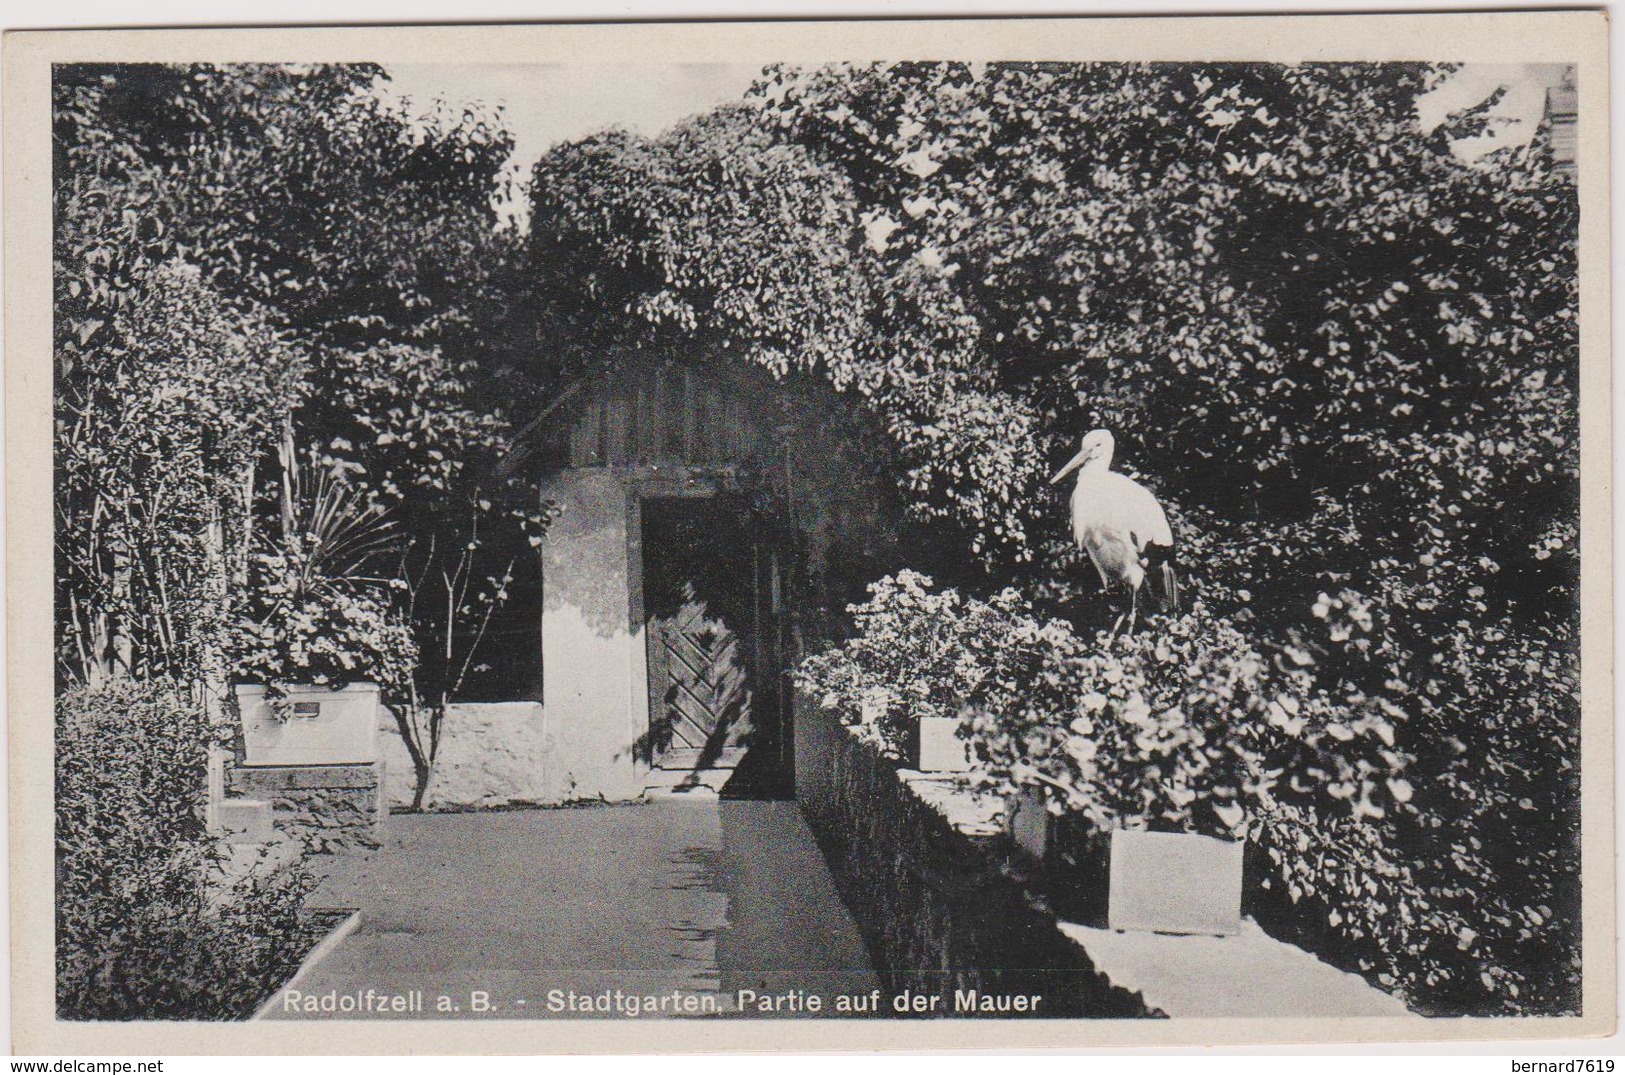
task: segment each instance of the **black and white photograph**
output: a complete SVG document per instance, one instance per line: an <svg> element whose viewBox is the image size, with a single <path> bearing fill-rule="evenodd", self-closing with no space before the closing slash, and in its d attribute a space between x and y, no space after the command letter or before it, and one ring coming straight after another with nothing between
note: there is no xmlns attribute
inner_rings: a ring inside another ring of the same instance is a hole
<svg viewBox="0 0 1625 1075"><path fill-rule="evenodd" d="M579 1043L668 1028L792 1021L798 1035L891 1032L1114 1043L1268 1025L1263 1041L1609 1033L1614 1023L1606 309L1582 320L1583 280L1607 267L1580 227L1607 218L1607 176L1580 163L1607 135L1602 14L1517 15L1495 60L1446 48L1465 15L1387 17L1423 60L1337 46L1350 20L1294 20L1316 47L1235 59L1246 27L1184 19L1185 47L1091 57L1089 20L1053 20L1002 46L997 22L868 36L844 53L691 46L741 27L543 27L326 45L322 30L215 50L210 31L122 32L29 53L27 113L8 89L7 139L31 142L40 259L7 253L32 279L39 355L10 348L12 717L13 831L13 905L45 907L15 989L48 982L17 1047L82 1030L234 1023L274 1052L342 1050L340 1033L385 1022L431 1052L440 1029L493 1051L569 1022Z"/></svg>

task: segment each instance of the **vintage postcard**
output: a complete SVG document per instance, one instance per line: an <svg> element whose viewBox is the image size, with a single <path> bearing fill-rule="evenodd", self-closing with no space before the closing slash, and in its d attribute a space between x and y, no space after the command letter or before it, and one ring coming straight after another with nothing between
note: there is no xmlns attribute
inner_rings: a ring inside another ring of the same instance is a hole
<svg viewBox="0 0 1625 1075"><path fill-rule="evenodd" d="M1611 1034L1615 1008L1606 19L1600 11L1378 16L636 24L13 33L5 43L7 417L14 1048L21 1053L319 1053L1055 1047L1114 1044L1566 1038Z"/></svg>

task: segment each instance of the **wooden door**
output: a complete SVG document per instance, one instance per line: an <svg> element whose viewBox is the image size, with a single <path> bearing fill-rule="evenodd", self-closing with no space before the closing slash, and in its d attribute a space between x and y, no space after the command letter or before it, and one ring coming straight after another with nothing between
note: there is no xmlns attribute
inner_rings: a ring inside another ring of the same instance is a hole
<svg viewBox="0 0 1625 1075"><path fill-rule="evenodd" d="M752 532L749 517L730 497L649 499L643 502L643 558L650 701L647 760L655 767L669 769L737 769L751 750L771 751L777 705L777 634L767 617L771 602L763 602L760 565L765 555L761 536Z"/></svg>

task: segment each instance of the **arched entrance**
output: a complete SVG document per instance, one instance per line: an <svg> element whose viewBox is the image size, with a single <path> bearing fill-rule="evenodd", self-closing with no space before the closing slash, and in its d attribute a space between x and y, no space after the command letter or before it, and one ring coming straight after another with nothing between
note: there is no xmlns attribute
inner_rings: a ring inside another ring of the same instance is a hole
<svg viewBox="0 0 1625 1075"><path fill-rule="evenodd" d="M542 674L546 727L545 783L554 799L633 799L654 788L714 787L732 794L774 796L792 792L787 668L850 595L842 578L874 578L873 570L894 558L897 510L886 487L864 476L879 470L848 402L814 386L781 382L740 362L681 360L632 354L584 383L530 464L543 474L543 493L557 511L543 544Z"/></svg>

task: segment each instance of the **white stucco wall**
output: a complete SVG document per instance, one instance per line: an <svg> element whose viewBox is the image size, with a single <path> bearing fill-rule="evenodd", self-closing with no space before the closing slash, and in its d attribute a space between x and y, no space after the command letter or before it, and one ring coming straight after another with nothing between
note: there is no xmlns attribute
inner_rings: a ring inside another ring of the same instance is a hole
<svg viewBox="0 0 1625 1075"><path fill-rule="evenodd" d="M424 808L436 810L543 804L559 801L552 797L545 782L548 748L546 717L542 704L534 702L456 704L449 707L443 727L438 761L425 798ZM386 764L385 784L390 808L397 809L411 805L415 772L392 718L386 717L387 723L380 727L379 741Z"/></svg>
<svg viewBox="0 0 1625 1075"><path fill-rule="evenodd" d="M609 469L585 468L562 472L547 485L543 494L560 508L543 541L544 605L542 617L543 707L541 703L460 704L449 711L436 767L424 804L429 810L590 800L627 801L643 795L649 767L638 760L648 729L647 659L643 624L640 490ZM380 741L392 807L411 804L413 767L391 719ZM681 496L688 486L672 487Z"/></svg>
<svg viewBox="0 0 1625 1075"><path fill-rule="evenodd" d="M555 802L601 797L612 801L634 799L642 793L646 767L637 762L638 744L648 729L647 671L641 595L641 524L637 498L622 479L607 470L566 470L544 492L560 507L543 542L544 602L542 633L543 691L548 713L546 789Z"/></svg>

